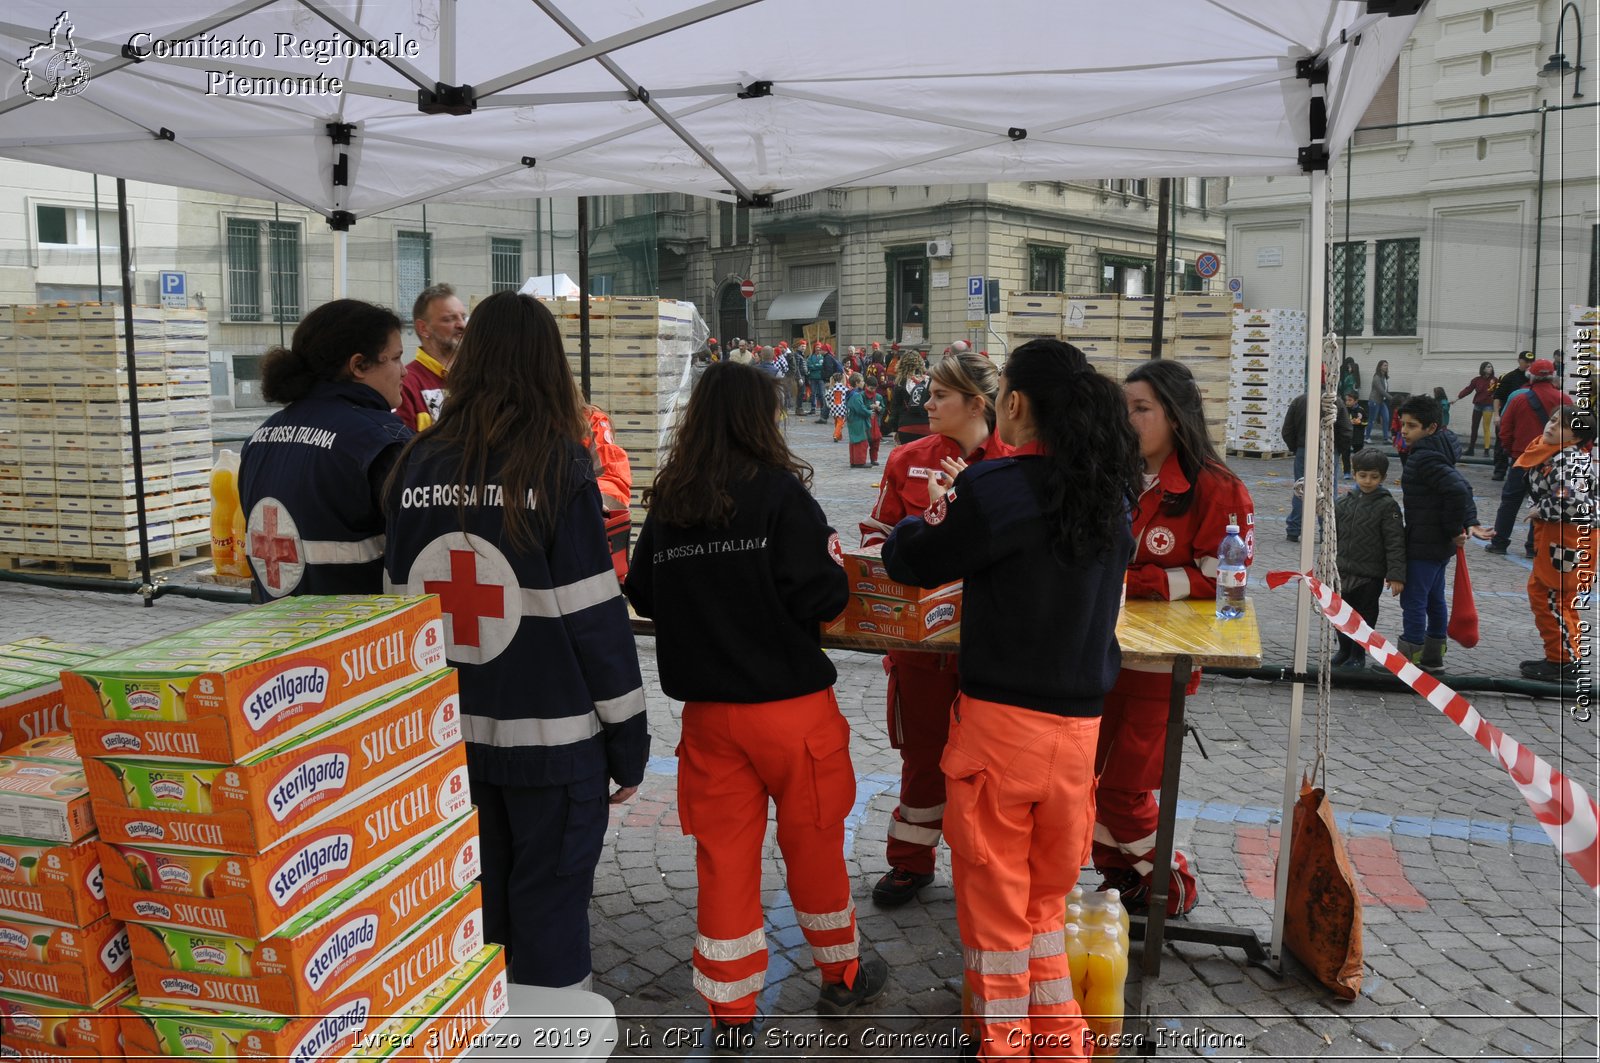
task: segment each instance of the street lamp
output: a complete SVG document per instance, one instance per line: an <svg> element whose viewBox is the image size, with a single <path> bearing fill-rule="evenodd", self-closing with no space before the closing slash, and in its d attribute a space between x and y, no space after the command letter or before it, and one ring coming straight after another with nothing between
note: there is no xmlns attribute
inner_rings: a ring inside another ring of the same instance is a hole
<svg viewBox="0 0 1600 1063"><path fill-rule="evenodd" d="M1562 78L1569 73L1574 74L1574 85L1573 98L1582 98L1581 87L1581 75L1584 69L1582 62L1582 48L1583 34L1581 16L1577 5L1569 0L1563 7L1558 18L1557 33L1554 51L1539 72L1539 76L1544 77ZM1577 28L1576 65L1569 64L1563 51L1562 36L1566 12L1571 9Z"/></svg>

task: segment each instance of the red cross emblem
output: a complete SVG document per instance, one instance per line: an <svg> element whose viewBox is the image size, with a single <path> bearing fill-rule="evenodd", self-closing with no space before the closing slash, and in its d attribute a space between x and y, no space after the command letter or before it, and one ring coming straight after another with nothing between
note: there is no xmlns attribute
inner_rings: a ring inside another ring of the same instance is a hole
<svg viewBox="0 0 1600 1063"><path fill-rule="evenodd" d="M450 554L450 580L424 580L424 593L440 595L442 611L449 615L451 626L451 641L458 646L480 647L480 620L486 618L505 619L503 589L493 584L482 584L477 582L476 555L471 549L451 549Z"/></svg>
<svg viewBox="0 0 1600 1063"><path fill-rule="evenodd" d="M290 592L299 582L305 566L298 529L291 514L274 497L258 500L248 519L247 554L258 578L270 595L278 597Z"/></svg>

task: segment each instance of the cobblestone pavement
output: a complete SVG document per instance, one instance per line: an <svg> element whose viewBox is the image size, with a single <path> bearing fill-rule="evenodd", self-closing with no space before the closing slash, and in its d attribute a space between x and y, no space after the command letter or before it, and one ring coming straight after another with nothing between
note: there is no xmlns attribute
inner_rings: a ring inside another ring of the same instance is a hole
<svg viewBox="0 0 1600 1063"><path fill-rule="evenodd" d="M1283 975L1248 965L1236 950L1169 942L1161 977L1147 994L1166 1056L1299 1060L1311 1058L1527 1060L1596 1059L1599 985L1596 899L1558 857L1506 775L1484 751L1422 700L1396 688L1334 690L1326 782L1363 892L1366 966L1361 993L1353 1002L1336 1001L1288 957ZM950 1054L930 1039L949 1033L960 1007L961 954L946 861L920 903L881 912L869 900L897 790L898 760L885 739L883 671L876 656L836 651L839 700L853 727L858 794L845 841L863 939L892 964L892 985L871 1014L824 1023L813 1016L817 985L770 834L763 883L772 966L759 1003L766 1022L756 1053L760 1058L933 1057ZM681 835L674 807L674 758L682 706L660 695L653 641L639 644L656 752L637 798L616 812L596 883L593 909L595 988L615 1002L622 1034L616 1055L668 1059L705 1057L703 1012L690 982L695 896L692 841ZM1177 842L1197 858L1204 895L1194 918L1240 925L1271 936L1271 888L1291 689L1289 684L1207 677L1188 709L1206 750L1187 740ZM133 597L47 591L0 583L0 635L44 634L116 647L192 625L237 607L165 598L146 611ZM1478 648L1451 647L1450 672L1479 677L1514 677L1518 660L1539 655L1524 590L1528 562L1472 551L1483 638ZM1294 594L1264 588L1263 574L1298 561L1282 531L1288 503L1288 460L1234 460L1257 500L1258 551L1250 586L1261 617L1266 663L1288 665L1292 649ZM1483 715L1597 794L1596 724L1574 721L1557 700L1478 691L1468 696ZM878 470L851 470L829 427L801 418L790 421L791 442L817 469L814 491L847 542L876 494ZM1483 520L1491 521L1499 494L1486 466L1467 466ZM1313 755L1313 698L1308 700L1299 763ZM1389 600L1378 627L1396 637L1398 606Z"/></svg>

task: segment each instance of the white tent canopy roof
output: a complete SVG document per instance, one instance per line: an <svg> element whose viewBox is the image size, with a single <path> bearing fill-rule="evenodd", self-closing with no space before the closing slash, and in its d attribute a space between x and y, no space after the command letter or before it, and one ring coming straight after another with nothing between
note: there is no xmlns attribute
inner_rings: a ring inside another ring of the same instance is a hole
<svg viewBox="0 0 1600 1063"><path fill-rule="evenodd" d="M0 20L0 47L23 62L0 81L0 156L301 204L325 214L361 217L418 201L670 191L715 197L778 200L827 187L1141 176L1299 173L1299 151L1313 142L1313 95L1326 94L1326 144L1335 153L1357 123L1416 20L1368 12L1398 5L1329 0L1149 0L1112 5L1084 0L876 0L530 0L243 0L232 5L177 0L85 0L70 7L70 28L52 36L61 1L11 0ZM343 93L245 96L239 86L318 78L340 78ZM418 89L470 85L471 113L421 113ZM307 50L355 51L359 40L402 54L314 59ZM1296 75L1308 56L1326 60L1326 87ZM76 94L34 99L71 83L84 62L89 73Z"/></svg>
<svg viewBox="0 0 1600 1063"><path fill-rule="evenodd" d="M574 298L580 295L580 288L566 273L530 277L518 291L522 294L532 295L538 298Z"/></svg>

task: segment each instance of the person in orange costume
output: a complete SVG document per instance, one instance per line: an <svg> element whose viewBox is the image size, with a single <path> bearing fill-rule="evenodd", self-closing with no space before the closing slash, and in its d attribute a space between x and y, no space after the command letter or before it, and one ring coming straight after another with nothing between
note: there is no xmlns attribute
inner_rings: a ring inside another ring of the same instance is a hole
<svg viewBox="0 0 1600 1063"><path fill-rule="evenodd" d="M881 907L903 905L932 882L945 802L944 776L938 767L949 725L949 709L960 687L953 655L895 651L886 657L888 730L891 745L902 753L901 795L889 829L887 856L890 868L875 885L872 899ZM933 372L926 408L930 433L892 449L885 464L880 492L870 516L860 523L861 547L880 546L900 519L922 513L930 503L930 482L948 458L974 463L1008 454L1010 449L993 432L999 376L992 362L970 353L943 359Z"/></svg>
<svg viewBox="0 0 1600 1063"><path fill-rule="evenodd" d="M1202 397L1190 370L1178 361L1148 361L1127 376L1125 386L1128 413L1140 441L1146 481L1133 517L1135 552L1127 577L1127 597L1173 600L1188 598L1211 599L1215 594L1216 554L1229 523L1240 525L1250 558L1254 558L1253 503L1244 484L1227 468L1207 435ZM1106 702L1096 759L1098 782L1093 864L1106 877L1100 889L1117 888L1128 911L1142 913L1148 909L1159 808L1153 793L1161 784L1172 674L1166 666L1125 664ZM1190 856L1175 850L1167 901L1168 915L1187 914L1199 899ZM1201 672L1195 668L1187 692L1197 691Z"/></svg>
<svg viewBox="0 0 1600 1063"><path fill-rule="evenodd" d="M850 728L834 697L835 668L820 646L820 625L839 615L849 595L838 540L809 491L812 468L790 453L780 426L780 393L759 369L728 363L709 366L694 389L672 446L645 500L648 510L625 589L638 614L654 618L661 686L666 695L683 702L677 800L683 832L694 836L699 889L693 979L712 1016L717 1048L740 1049L752 1045L756 1003L768 967L761 903L762 854L770 800L776 803L777 834L795 914L823 980L816 1009L839 1017L876 998L888 982L885 962L860 952L849 874L844 861L845 821L855 799L855 776L849 753Z"/></svg>
<svg viewBox="0 0 1600 1063"><path fill-rule="evenodd" d="M591 403L583 402L583 410L589 424L590 432L587 442L593 456L603 507L608 514L629 508L631 500L631 472L627 452L617 443L609 416L599 407Z"/></svg>
<svg viewBox="0 0 1600 1063"><path fill-rule="evenodd" d="M1058 340L1034 340L1016 349L1005 366L997 403L997 429L1012 454L969 467L958 458L945 458L927 512L899 523L882 550L891 577L923 588L964 579L960 693L954 704L941 766L948 783L947 825L958 920L981 1059L1082 1058L1091 1054L1083 1013L1076 1002L1065 938L1066 894L1073 888L1090 845L1094 812L1093 757L1103 699L1117 677L1120 656L1115 633L1124 573L1132 550L1128 513L1140 484L1139 448L1116 383L1092 370L1080 350Z"/></svg>

